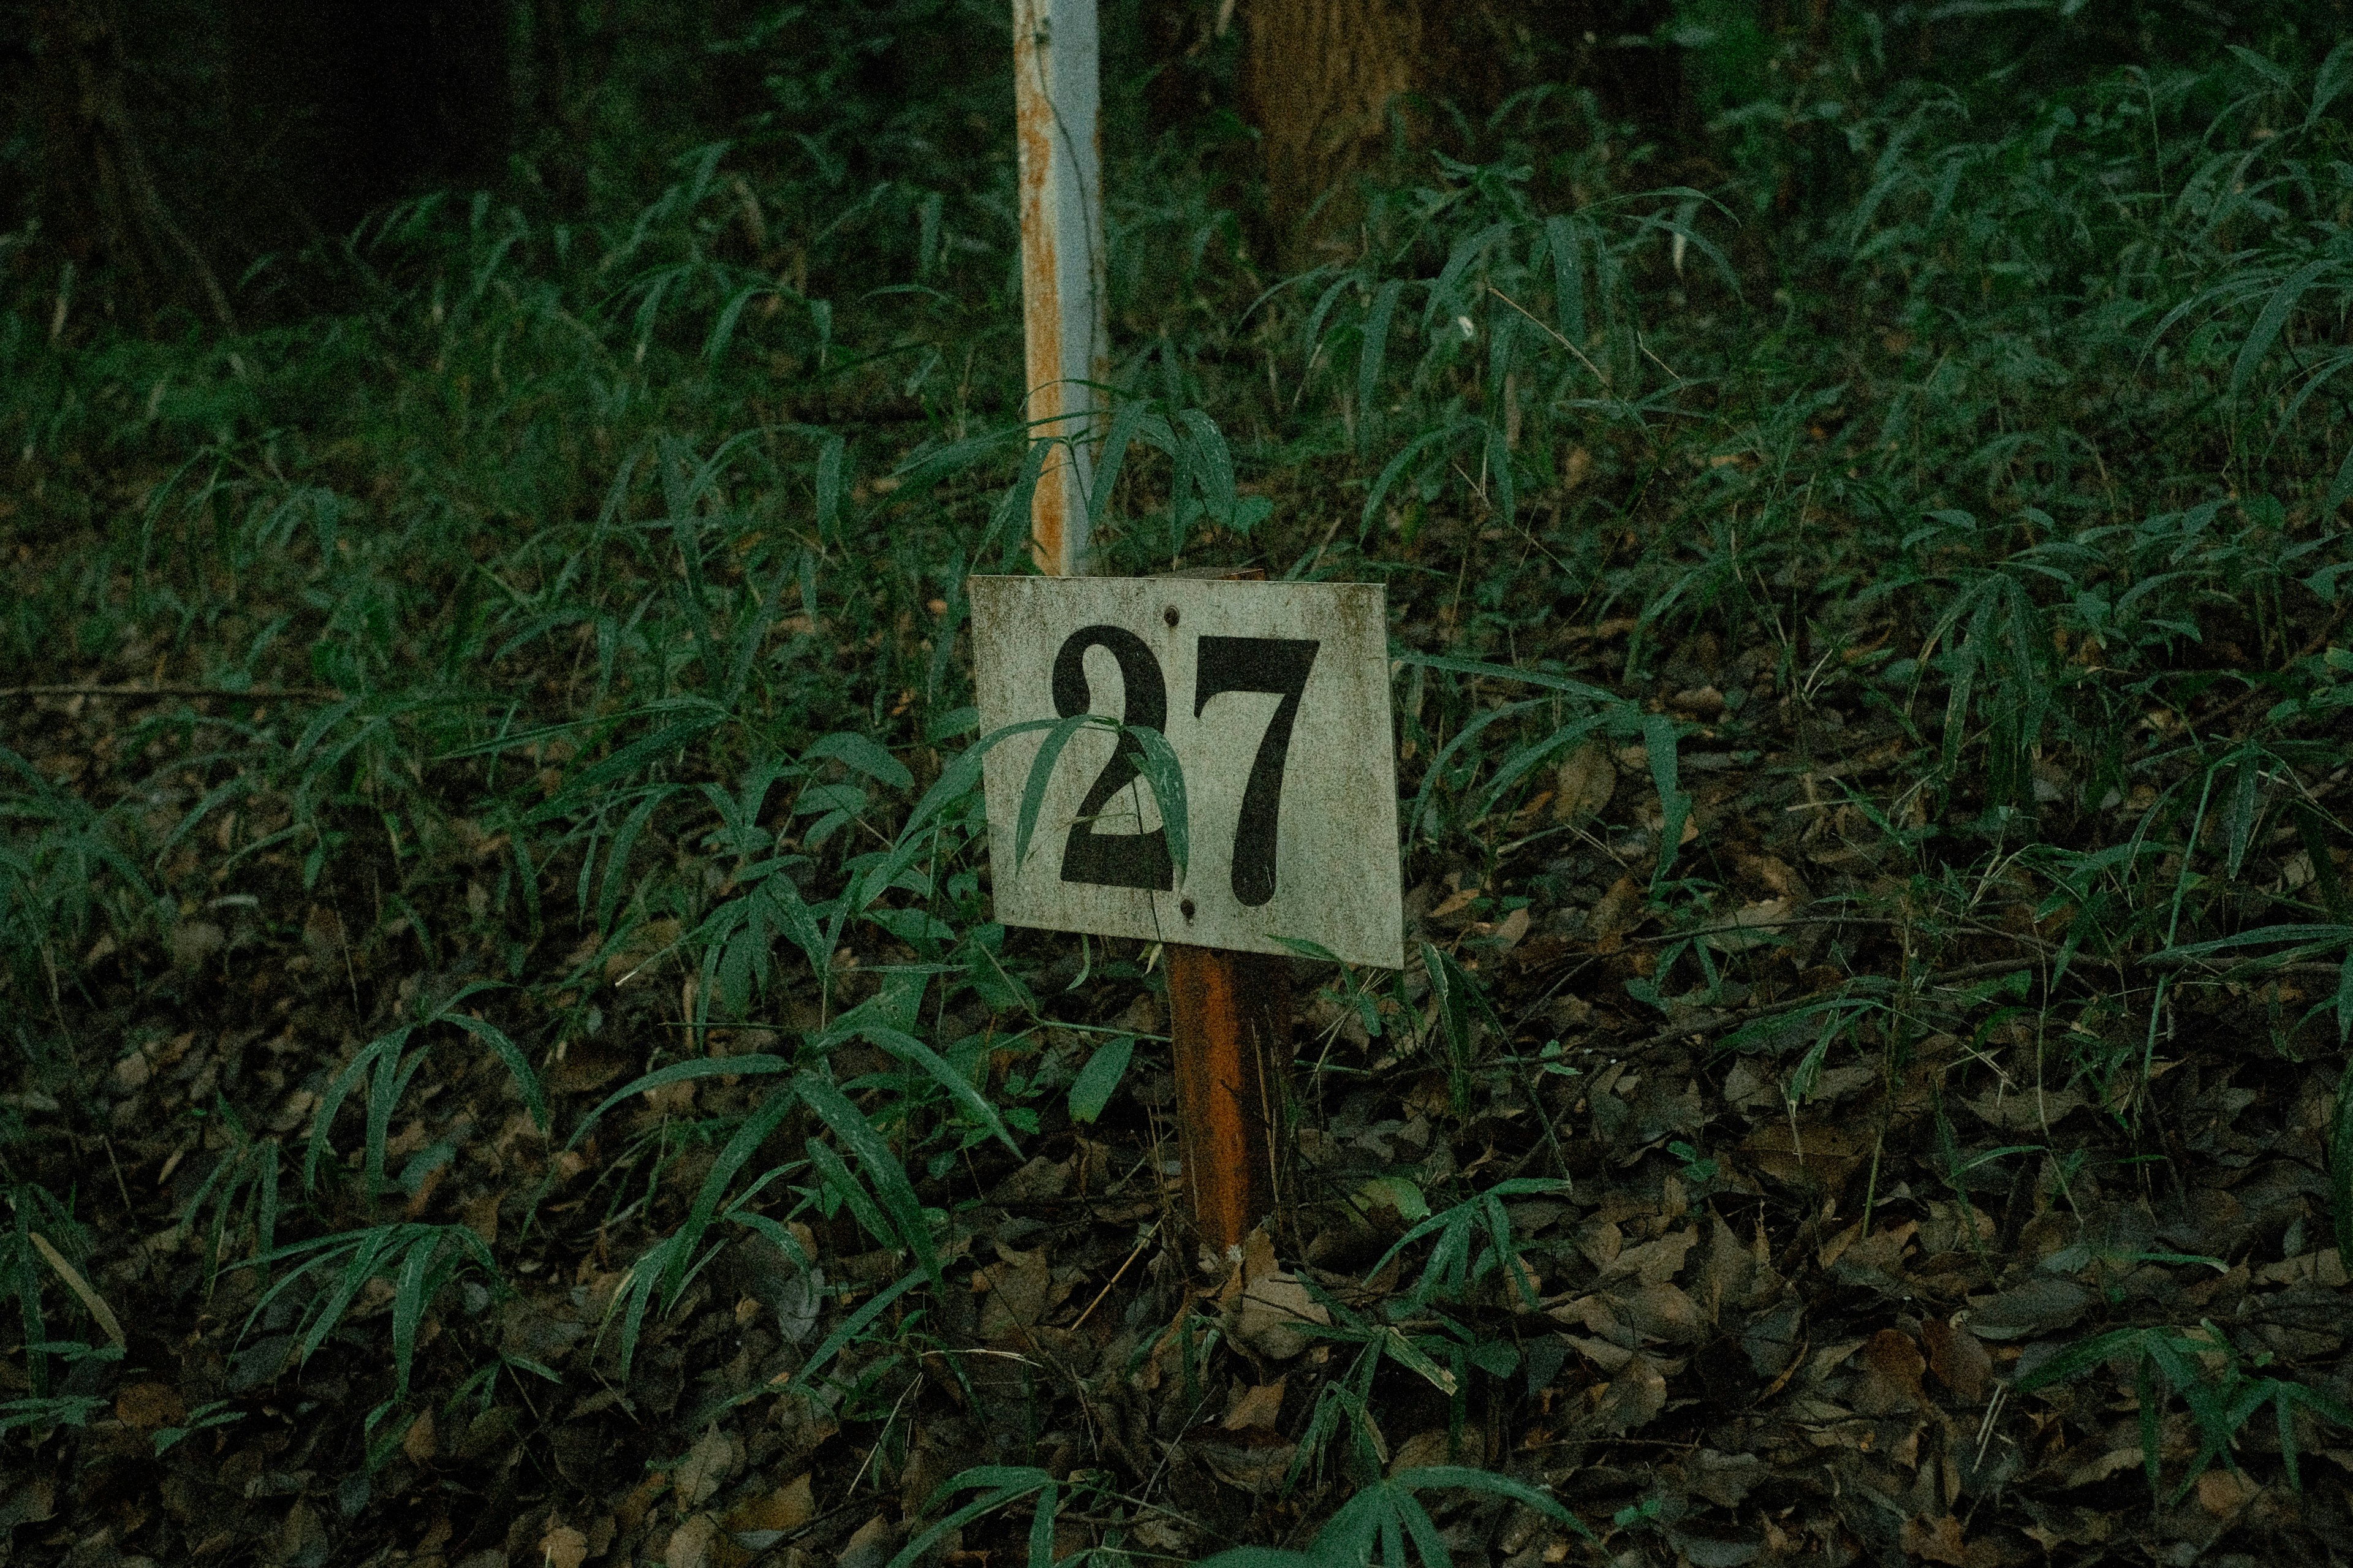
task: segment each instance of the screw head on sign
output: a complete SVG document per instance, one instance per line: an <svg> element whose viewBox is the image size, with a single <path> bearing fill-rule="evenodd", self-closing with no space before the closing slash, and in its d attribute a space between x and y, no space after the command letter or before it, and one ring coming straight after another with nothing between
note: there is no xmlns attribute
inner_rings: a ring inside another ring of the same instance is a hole
<svg viewBox="0 0 2353 1568"><path fill-rule="evenodd" d="M1173 628L1179 625L1180 616L1178 609L1174 605L1164 608L1164 622L1169 626Z"/></svg>
<svg viewBox="0 0 2353 1568"><path fill-rule="evenodd" d="M1195 918L1196 910L1196 906L1193 900L1188 898L1180 901L1180 911L1184 919L1189 922Z"/></svg>

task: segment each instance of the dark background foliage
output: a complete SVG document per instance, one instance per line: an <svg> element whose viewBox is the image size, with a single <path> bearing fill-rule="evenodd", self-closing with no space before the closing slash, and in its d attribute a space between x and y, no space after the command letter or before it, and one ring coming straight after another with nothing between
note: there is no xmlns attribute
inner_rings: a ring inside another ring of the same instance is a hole
<svg viewBox="0 0 2353 1568"><path fill-rule="evenodd" d="M1338 1564L2127 1561L2325 1561L2353 1537L2346 1258L2353 1249L2353 833L2347 825L2353 433L2353 57L2343 4L1277 0L1104 6L1113 446L1095 534L1107 572L1240 565L1388 589L1410 961L1400 974L1295 962L1289 1193L1240 1275L1200 1258L1167 1160L1172 1089L1160 954L997 924L973 773L966 574L1024 569L1027 502L1007 6L931 0L825 6L38 0L0 13L0 1562L815 1564L1102 1563L1282 1546Z"/></svg>

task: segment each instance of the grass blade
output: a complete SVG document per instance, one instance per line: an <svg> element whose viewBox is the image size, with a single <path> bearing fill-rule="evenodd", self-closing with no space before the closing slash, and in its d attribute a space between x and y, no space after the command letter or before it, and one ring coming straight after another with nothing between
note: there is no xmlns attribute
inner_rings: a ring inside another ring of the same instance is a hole
<svg viewBox="0 0 2353 1568"><path fill-rule="evenodd" d="M943 1268L919 1201L901 1163L866 1118L831 1082L806 1070L796 1078L795 1084L803 1099L845 1146L857 1155L875 1192L900 1233L936 1288L944 1289Z"/></svg>

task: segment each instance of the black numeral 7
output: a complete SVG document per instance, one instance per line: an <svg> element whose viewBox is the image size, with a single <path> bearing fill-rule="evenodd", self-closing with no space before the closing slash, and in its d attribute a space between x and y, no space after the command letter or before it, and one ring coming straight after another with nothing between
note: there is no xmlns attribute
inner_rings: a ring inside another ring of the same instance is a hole
<svg viewBox="0 0 2353 1568"><path fill-rule="evenodd" d="M1291 735L1302 697L1321 646L1317 639L1204 637L1198 640L1195 711L1198 718L1212 699L1226 692L1264 692L1281 696L1258 748L1242 797L1231 858L1230 879L1234 897L1244 907L1261 907L1271 900L1276 889L1278 834L1282 788Z"/></svg>

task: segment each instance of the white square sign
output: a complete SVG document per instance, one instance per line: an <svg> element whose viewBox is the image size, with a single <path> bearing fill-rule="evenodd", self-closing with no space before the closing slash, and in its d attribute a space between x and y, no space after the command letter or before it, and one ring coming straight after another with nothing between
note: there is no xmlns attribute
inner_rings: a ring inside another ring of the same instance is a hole
<svg viewBox="0 0 2353 1568"><path fill-rule="evenodd" d="M1068 578L1027 576L971 578L977 700L984 737L1029 725L996 742L984 760L996 915L1007 924L1276 953L1291 952L1282 938L1318 944L1348 963L1403 966L1399 852L1384 589L1377 584L1263 583L1180 578ZM1181 773L1188 856L1180 872L1149 779L1150 746L1107 725L1058 726L1055 721L1089 714L1159 732ZM1057 735L1063 742L1042 783L1025 854L1016 855L1023 803L1040 753Z"/></svg>

